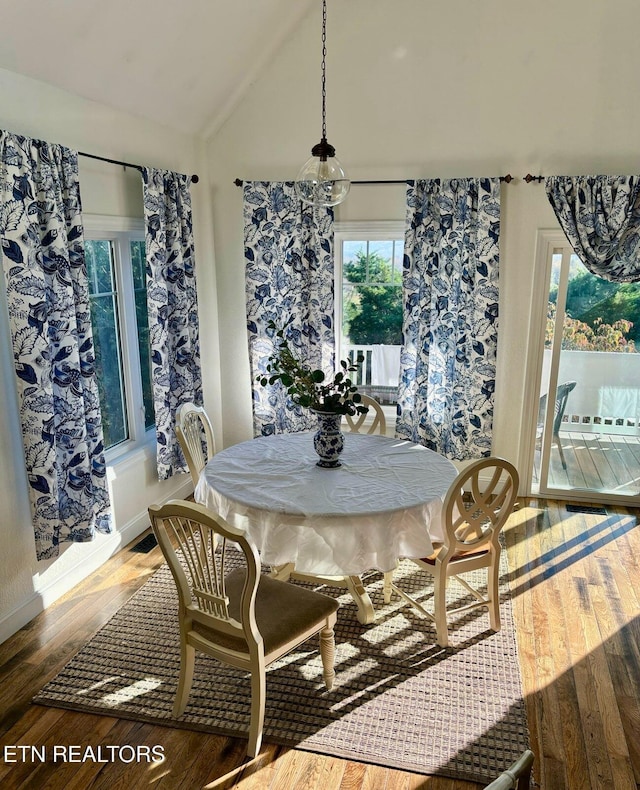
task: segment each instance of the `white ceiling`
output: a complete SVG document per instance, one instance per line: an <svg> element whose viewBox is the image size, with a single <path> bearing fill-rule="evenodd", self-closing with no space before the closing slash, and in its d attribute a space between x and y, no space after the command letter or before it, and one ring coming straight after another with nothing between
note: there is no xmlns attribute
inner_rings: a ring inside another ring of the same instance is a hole
<svg viewBox="0 0 640 790"><path fill-rule="evenodd" d="M188 133L209 137L220 126L255 78L317 0L0 0L0 68L26 75L78 95Z"/></svg>

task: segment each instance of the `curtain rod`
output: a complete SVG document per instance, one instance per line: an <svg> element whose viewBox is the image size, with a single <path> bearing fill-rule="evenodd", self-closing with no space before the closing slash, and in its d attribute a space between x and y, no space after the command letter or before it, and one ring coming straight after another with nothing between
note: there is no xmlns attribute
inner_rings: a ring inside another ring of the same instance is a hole
<svg viewBox="0 0 640 790"><path fill-rule="evenodd" d="M414 179L406 179L402 180L359 180L351 181L351 186L366 185L399 185L406 184L408 180L416 180ZM516 179L510 174L498 177L500 181L508 183ZM243 186L243 179L236 178L233 183L239 187ZM528 178L537 178L532 176L528 176Z"/></svg>
<svg viewBox="0 0 640 790"><path fill-rule="evenodd" d="M81 156L125 167L137 169L138 171L142 172L143 166L136 164L125 162L83 152L78 152L78 155ZM190 177L193 183L198 183L199 179L198 175L194 174Z"/></svg>

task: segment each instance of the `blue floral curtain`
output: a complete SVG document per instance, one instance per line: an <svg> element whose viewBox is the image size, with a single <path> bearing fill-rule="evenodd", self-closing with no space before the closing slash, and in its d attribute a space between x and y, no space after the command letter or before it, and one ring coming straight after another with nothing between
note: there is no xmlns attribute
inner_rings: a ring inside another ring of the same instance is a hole
<svg viewBox="0 0 640 790"><path fill-rule="evenodd" d="M296 196L293 182L245 182L243 191L246 277L246 307L253 403L254 435L259 435L306 430L316 427L317 421L309 411L293 404L279 383L271 387L263 387L256 383L256 377L264 371L273 346L267 325L272 319L278 327L288 326L287 335L292 349L299 359L328 373L333 372L334 358L333 209L307 207Z"/></svg>
<svg viewBox="0 0 640 790"><path fill-rule="evenodd" d="M182 403L191 401L198 405L203 404L199 343L199 333L191 202L188 176L162 170L143 168L143 185L146 241L147 296L152 377L157 443L157 466L159 479L167 479L177 472L189 472L175 435L175 415Z"/></svg>
<svg viewBox="0 0 640 790"><path fill-rule="evenodd" d="M491 447L497 344L500 207L500 181L496 179L421 180L408 183L403 280L403 342L398 407L397 434L433 449L451 459L464 460L489 455Z"/></svg>
<svg viewBox="0 0 640 790"><path fill-rule="evenodd" d="M41 560L58 556L61 541L90 541L96 531L111 532L110 507L103 447L102 423L95 369L88 286L84 255L77 154L63 147L1 131L0 136L1 163L0 180L0 235L20 407L20 412L37 556Z"/></svg>
<svg viewBox="0 0 640 790"><path fill-rule="evenodd" d="M592 274L613 282L640 282L640 176L554 176L546 179L545 183L547 195L561 226L574 250L585 266Z"/></svg>

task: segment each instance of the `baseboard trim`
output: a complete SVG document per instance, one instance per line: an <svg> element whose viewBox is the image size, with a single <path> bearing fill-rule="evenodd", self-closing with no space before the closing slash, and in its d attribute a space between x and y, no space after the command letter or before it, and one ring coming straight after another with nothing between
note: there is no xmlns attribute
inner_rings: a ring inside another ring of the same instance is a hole
<svg viewBox="0 0 640 790"><path fill-rule="evenodd" d="M115 532L108 535L98 534L91 543L85 544L88 551L81 563L75 565L57 579L35 590L29 598L0 620L0 645L27 624L75 586L101 567L107 560L136 538L149 527L148 512L144 510ZM192 493L193 485L189 476L168 498L186 498Z"/></svg>

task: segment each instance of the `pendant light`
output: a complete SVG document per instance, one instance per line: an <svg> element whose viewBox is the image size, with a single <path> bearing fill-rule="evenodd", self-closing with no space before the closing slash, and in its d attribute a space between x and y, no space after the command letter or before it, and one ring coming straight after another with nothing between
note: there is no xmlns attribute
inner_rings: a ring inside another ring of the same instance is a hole
<svg viewBox="0 0 640 790"><path fill-rule="evenodd" d="M335 149L326 139L326 8L326 0L323 0L322 25L322 140L311 149L311 156L299 171L296 181L296 192L302 201L309 204L319 206L332 206L341 203L346 197L350 188L350 181L343 167L335 155Z"/></svg>

